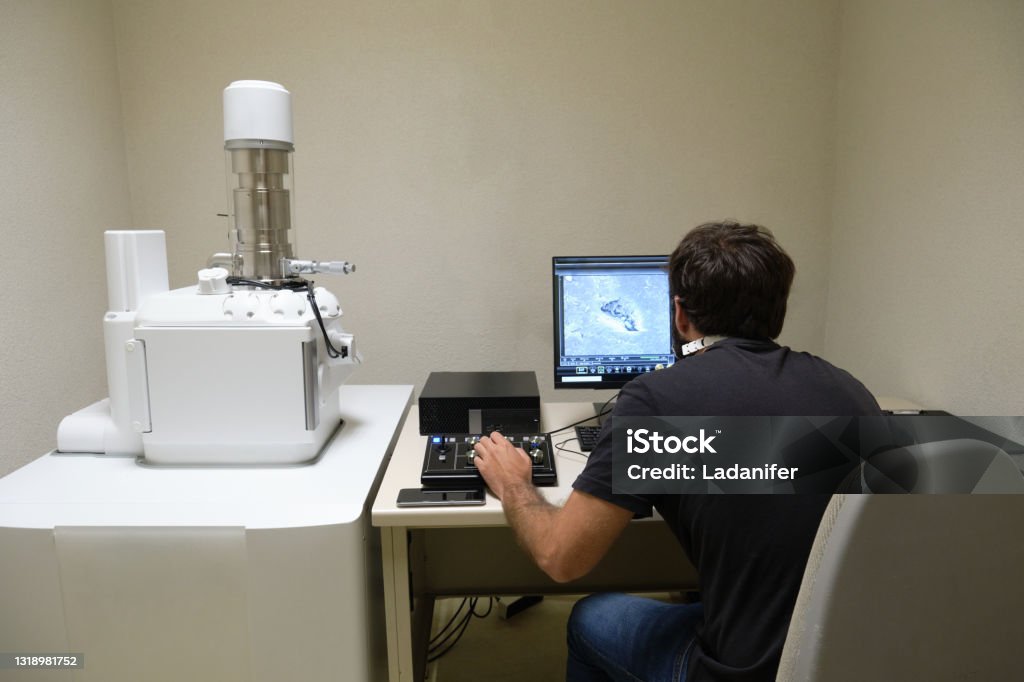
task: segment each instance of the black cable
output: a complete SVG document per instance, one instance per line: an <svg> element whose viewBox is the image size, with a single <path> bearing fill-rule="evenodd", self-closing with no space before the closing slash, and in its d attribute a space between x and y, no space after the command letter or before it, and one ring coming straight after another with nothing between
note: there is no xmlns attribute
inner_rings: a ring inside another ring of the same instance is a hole
<svg viewBox="0 0 1024 682"><path fill-rule="evenodd" d="M289 290L297 293L305 291L312 310L320 328L328 355L332 358L344 358L348 356L348 349L344 347L339 351L330 341L315 297L313 282L302 278L290 279L277 283L255 280L232 276L225 279L229 285L247 286L267 290Z"/></svg>
<svg viewBox="0 0 1024 682"><path fill-rule="evenodd" d="M247 286L268 290L281 290L304 291L310 290L310 282L301 278L287 280L277 283L258 280L253 280L240 277L231 276L226 278L226 282L230 285Z"/></svg>
<svg viewBox="0 0 1024 682"><path fill-rule="evenodd" d="M437 634L432 637L428 645L432 647L441 636L448 630L458 617L462 610L467 604L469 600L468 598L463 598L462 602L460 603L452 617L444 627L439 630Z"/></svg>
<svg viewBox="0 0 1024 682"><path fill-rule="evenodd" d="M620 392L617 392L606 401L602 405L595 415L575 422L559 429L550 431L549 435L565 431L576 426L592 420L597 419L599 428L604 426L602 418L613 411L613 409L608 409L609 404L619 396ZM556 451L567 452L580 455L585 458L589 458L589 454L581 450L577 451L564 447L566 443L575 440L579 442L578 435L564 440L554 446Z"/></svg>
<svg viewBox="0 0 1024 682"><path fill-rule="evenodd" d="M482 614L478 614L475 610L475 602L471 608L472 612L475 617L483 619L490 615L494 607L494 603L495 599L489 596L488 601L488 606L487 611Z"/></svg>
<svg viewBox="0 0 1024 682"><path fill-rule="evenodd" d="M603 423L600 417L608 413L613 410L605 410L611 402L617 399L621 391L618 391L610 397L602 406L598 412L598 425L603 427Z"/></svg>
<svg viewBox="0 0 1024 682"><path fill-rule="evenodd" d="M468 619L472 618L477 597L470 598L466 596L462 601L450 620L440 632L432 638L428 646L428 653L435 652L440 648L456 633L463 627ZM454 628L445 634L445 632L456 619L458 622ZM469 607L465 614L460 615L460 611L468 604Z"/></svg>
<svg viewBox="0 0 1024 682"><path fill-rule="evenodd" d="M603 425L600 418L612 412L612 409L606 409L609 404L618 397L619 392L617 392L604 403L595 415L587 417L560 428L548 431L549 436L550 435L564 431L594 419L598 419L598 425Z"/></svg>
<svg viewBox="0 0 1024 682"><path fill-rule="evenodd" d="M314 314L322 332L325 344L329 357L334 358L345 358L348 354L348 349L344 347L339 351L333 345L330 341L327 334L324 323L320 314L318 306L316 302L313 289L311 287L307 289L307 296Z"/></svg>
<svg viewBox="0 0 1024 682"><path fill-rule="evenodd" d="M579 420L561 428L549 431L549 435L565 431L576 426L592 420L597 419L609 413L610 411L601 412L592 416Z"/></svg>
<svg viewBox="0 0 1024 682"><path fill-rule="evenodd" d="M449 644L446 651L450 649L461 637L472 617L473 600L470 600L470 608L459 620L457 625L439 640L428 645L428 656L434 654L443 648L454 635L456 639Z"/></svg>
<svg viewBox="0 0 1024 682"><path fill-rule="evenodd" d="M574 450L563 446L567 443L574 440L579 441L578 437L573 436L555 444L556 451L565 452L589 458L588 454L581 451Z"/></svg>
<svg viewBox="0 0 1024 682"><path fill-rule="evenodd" d="M471 619L471 616L467 616L460 624L461 629L459 630L455 639L445 649L434 652L428 652L427 663L433 663L449 653L454 648L465 632Z"/></svg>
<svg viewBox="0 0 1024 682"><path fill-rule="evenodd" d="M431 663L439 659L451 651L460 640L467 629L472 618L486 618L493 610L495 598L489 596L487 610L481 614L476 612L476 604L480 598L475 597L468 599L469 609L455 628L439 641L435 642L440 633L432 639L428 649L427 663ZM465 598L456 612L456 616L467 600ZM448 641L454 634L454 640ZM449 624L454 621L454 615ZM447 624L442 631L448 628Z"/></svg>
<svg viewBox="0 0 1024 682"><path fill-rule="evenodd" d="M456 644L460 641L473 617L472 609L473 600L470 600L470 610L466 612L465 616L461 619L456 627L448 633L445 637L435 644L428 647L428 652L427 663L432 662L437 660L445 655L453 649Z"/></svg>

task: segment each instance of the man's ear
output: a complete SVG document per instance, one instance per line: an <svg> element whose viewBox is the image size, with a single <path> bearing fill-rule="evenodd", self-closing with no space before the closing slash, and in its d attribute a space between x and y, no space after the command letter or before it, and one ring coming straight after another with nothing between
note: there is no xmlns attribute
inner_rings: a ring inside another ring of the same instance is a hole
<svg viewBox="0 0 1024 682"><path fill-rule="evenodd" d="M692 333L693 327L688 316L682 307L680 297L673 297L674 307L674 325L680 339L687 340L693 340L688 336Z"/></svg>

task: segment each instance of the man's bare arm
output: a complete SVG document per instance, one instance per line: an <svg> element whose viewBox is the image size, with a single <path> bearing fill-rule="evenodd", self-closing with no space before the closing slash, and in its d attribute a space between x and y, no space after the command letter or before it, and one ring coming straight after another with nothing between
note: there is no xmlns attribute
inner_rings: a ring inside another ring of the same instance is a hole
<svg viewBox="0 0 1024 682"><path fill-rule="evenodd" d="M560 508L546 502L530 480L532 466L529 458L522 450L515 448L498 433L477 443L476 465L493 493L501 499L506 516L520 543L542 570L557 582L566 582L581 577L590 571L606 553L633 516L632 512L585 493L573 491L564 506Z"/></svg>

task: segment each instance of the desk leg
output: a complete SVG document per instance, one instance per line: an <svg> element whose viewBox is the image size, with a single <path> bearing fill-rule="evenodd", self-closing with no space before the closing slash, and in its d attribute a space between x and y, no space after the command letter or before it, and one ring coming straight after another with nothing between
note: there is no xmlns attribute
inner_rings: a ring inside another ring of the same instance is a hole
<svg viewBox="0 0 1024 682"><path fill-rule="evenodd" d="M434 596L427 594L413 595L410 588L410 571L422 570L422 543L417 543L417 549L410 557L409 530L404 527L382 527L381 533L388 658L388 674L390 682L421 682L424 677L428 639L433 616Z"/></svg>
<svg viewBox="0 0 1024 682"><path fill-rule="evenodd" d="M406 527L382 527L381 532L388 662L388 677L391 682L413 682L411 627L411 600L409 574L407 531Z"/></svg>

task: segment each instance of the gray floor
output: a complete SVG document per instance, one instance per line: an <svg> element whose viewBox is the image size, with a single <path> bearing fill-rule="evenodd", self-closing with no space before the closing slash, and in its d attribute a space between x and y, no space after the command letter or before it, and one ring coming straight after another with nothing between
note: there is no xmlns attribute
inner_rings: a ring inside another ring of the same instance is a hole
<svg viewBox="0 0 1024 682"><path fill-rule="evenodd" d="M553 682L564 679L564 669L566 656L565 625L574 602L579 597L549 596L540 603L507 620L500 618L496 608L486 619L474 618L458 644L448 654L429 666L428 680L439 682L497 682L530 680L534 682ZM435 609L435 633L449 620L462 599L446 599L437 601ZM486 597L478 602L477 611L482 613L486 608ZM515 598L504 597L506 603Z"/></svg>

